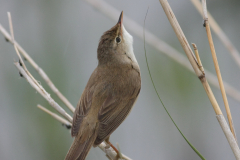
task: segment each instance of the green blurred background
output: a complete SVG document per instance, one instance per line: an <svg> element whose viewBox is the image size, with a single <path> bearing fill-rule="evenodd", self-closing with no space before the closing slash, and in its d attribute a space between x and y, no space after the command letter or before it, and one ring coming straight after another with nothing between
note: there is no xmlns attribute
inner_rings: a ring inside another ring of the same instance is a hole
<svg viewBox="0 0 240 160"><path fill-rule="evenodd" d="M7 11L11 11L15 34L15 38L20 44L49 76L58 88L71 102L75 107L92 72L97 65L96 51L99 39L103 32L115 25L118 19L113 21L84 1L80 0L65 1L61 0L0 0L0 23L8 29ZM0 160L56 160L64 158L73 140L70 135L68 130L55 120L38 109L35 105L40 104L54 111L49 105L19 74L12 62L18 61L13 46L5 41L4 37L0 34ZM203 155L207 159L215 160L224 159L234 159L234 156L218 123L211 105L200 82L196 76L149 45L146 45L150 68L156 85L162 99L174 119L187 138ZM142 90L135 106L131 113L121 126L112 134L111 141L114 145L118 142L123 153L135 160L188 160L199 159L181 136L170 120L160 103L154 91L148 74L144 56L143 41L129 31L134 37L134 52L141 68L142 80ZM184 53L168 21L158 0L128 0L114 1L106 0L112 5L120 11L142 25L149 5L149 10L146 25L147 29L182 53ZM193 42L197 44L204 67L210 71L215 72L205 30L202 25L202 18L189 0L168 0L189 42ZM207 0L208 9L239 51L240 31L240 0ZM215 34L213 34L215 46L223 79L239 90L240 70ZM237 135L240 133L240 109L239 102L228 96ZM93 148L89 154L86 160L106 160L105 154L98 148ZM53 93L31 66L27 63L29 70L41 83L56 101L62 106L65 106ZM217 100L226 116L220 91L212 86L212 88Z"/></svg>

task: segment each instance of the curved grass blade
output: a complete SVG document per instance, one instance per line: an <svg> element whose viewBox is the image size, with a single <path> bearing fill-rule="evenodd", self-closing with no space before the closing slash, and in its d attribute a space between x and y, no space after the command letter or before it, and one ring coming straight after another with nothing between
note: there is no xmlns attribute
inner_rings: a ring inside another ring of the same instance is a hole
<svg viewBox="0 0 240 160"><path fill-rule="evenodd" d="M147 10L147 11L144 21L143 31L144 47L145 57L147 66L151 81L153 85L155 91L161 103L168 115L171 120L179 132L185 140L189 145L202 160L206 160L205 159L200 153L189 141L184 135L175 122L168 111L160 97L160 96L157 90L152 77L149 66L147 58L146 50L145 41L145 23L149 7Z"/></svg>

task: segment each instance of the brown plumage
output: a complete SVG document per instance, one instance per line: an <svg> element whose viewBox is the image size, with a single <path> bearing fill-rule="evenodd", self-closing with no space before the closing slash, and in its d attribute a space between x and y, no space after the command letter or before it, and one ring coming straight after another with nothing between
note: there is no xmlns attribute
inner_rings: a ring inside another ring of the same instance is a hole
<svg viewBox="0 0 240 160"><path fill-rule="evenodd" d="M75 137L74 141L65 159L66 160L84 160L92 146L96 146L109 137L112 132L121 124L130 112L139 94L141 87L140 69L133 52L132 45L132 37L125 29L122 23L123 14L121 13L118 23L112 28L103 34L100 40L97 52L98 52L98 65L92 74L84 90L74 113L71 135Z"/></svg>

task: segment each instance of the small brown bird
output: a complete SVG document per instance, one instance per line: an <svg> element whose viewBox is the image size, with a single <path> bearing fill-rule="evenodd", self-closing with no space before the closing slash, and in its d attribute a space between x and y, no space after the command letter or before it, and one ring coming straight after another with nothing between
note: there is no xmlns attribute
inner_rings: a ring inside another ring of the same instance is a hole
<svg viewBox="0 0 240 160"><path fill-rule="evenodd" d="M92 146L96 147L105 140L108 139L111 134L124 120L130 112L139 94L141 87L141 79L139 66L133 51L133 38L125 29L122 23L123 19L123 11L120 16L117 24L103 34L99 42L97 53L98 61L98 65L92 74L84 90L74 113L71 135L75 138L71 147L65 159L66 160L84 160Z"/></svg>

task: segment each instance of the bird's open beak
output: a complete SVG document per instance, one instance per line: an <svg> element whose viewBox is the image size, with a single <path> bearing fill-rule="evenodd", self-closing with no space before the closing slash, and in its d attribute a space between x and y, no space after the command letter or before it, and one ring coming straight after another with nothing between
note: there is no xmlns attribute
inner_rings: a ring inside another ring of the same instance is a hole
<svg viewBox="0 0 240 160"><path fill-rule="evenodd" d="M119 27L120 30L119 32L122 36L122 29L123 15L123 11L122 11L119 18L118 23L120 25L120 29Z"/></svg>

